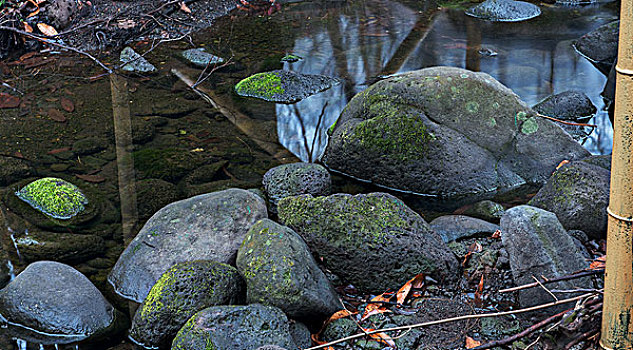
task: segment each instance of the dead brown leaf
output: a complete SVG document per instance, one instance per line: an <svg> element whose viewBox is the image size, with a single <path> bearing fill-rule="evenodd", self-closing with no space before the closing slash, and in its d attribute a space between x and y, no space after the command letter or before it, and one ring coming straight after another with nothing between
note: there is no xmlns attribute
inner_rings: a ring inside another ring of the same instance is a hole
<svg viewBox="0 0 633 350"><path fill-rule="evenodd" d="M384 293L371 299L371 301L365 308L365 310L361 318L361 321L366 319L372 315L377 314L386 313L391 311L387 309L383 303L375 303L378 302L389 302L393 295L387 295Z"/></svg>
<svg viewBox="0 0 633 350"><path fill-rule="evenodd" d="M603 255L597 258L590 264L589 269L594 270L600 270L605 269L606 265L606 255Z"/></svg>
<svg viewBox="0 0 633 350"><path fill-rule="evenodd" d="M476 340L468 336L466 336L466 338L465 345L467 349L471 349L476 347L482 345L481 341Z"/></svg>
<svg viewBox="0 0 633 350"><path fill-rule="evenodd" d="M67 119L62 112L57 109L53 108L52 108L48 110L48 117L55 121L60 122L66 122Z"/></svg>
<svg viewBox="0 0 633 350"><path fill-rule="evenodd" d="M386 344L390 347L395 348L396 346L395 342L393 340L390 336L383 332L379 332L379 333L370 334L369 336L380 343ZM375 331L375 329L367 328L368 329L363 328L364 331L367 332Z"/></svg>
<svg viewBox="0 0 633 350"><path fill-rule="evenodd" d="M47 24L43 23L37 23L37 26L41 33L42 32L44 35L49 36L54 36L58 35L58 34L57 30L53 27Z"/></svg>
<svg viewBox="0 0 633 350"><path fill-rule="evenodd" d="M15 108L19 107L20 103L20 98L14 96L7 93L0 93L0 109L4 109Z"/></svg>
<svg viewBox="0 0 633 350"><path fill-rule="evenodd" d="M23 24L25 32L30 33L34 32L33 31L33 29L27 22L23 22Z"/></svg>
<svg viewBox="0 0 633 350"><path fill-rule="evenodd" d="M69 99L65 97L62 97L60 101L61 107L67 112L71 113L74 111L75 107L73 102Z"/></svg>
<svg viewBox="0 0 633 350"><path fill-rule="evenodd" d="M396 294L397 302L399 304L403 304L410 292L414 288L420 288L424 286L425 278L425 274L418 274L407 282L400 288Z"/></svg>
<svg viewBox="0 0 633 350"><path fill-rule="evenodd" d="M184 1L183 1L181 2L180 3L180 10L186 13L191 14L192 12L190 8L186 5Z"/></svg>

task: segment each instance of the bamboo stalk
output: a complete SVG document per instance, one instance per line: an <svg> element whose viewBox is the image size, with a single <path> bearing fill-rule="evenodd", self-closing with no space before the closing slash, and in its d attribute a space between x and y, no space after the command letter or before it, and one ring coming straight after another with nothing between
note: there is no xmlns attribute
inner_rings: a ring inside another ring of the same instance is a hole
<svg viewBox="0 0 633 350"><path fill-rule="evenodd" d="M633 166L632 162L633 142L633 53L633 0L622 0L621 5L621 20L620 24L618 62L616 66L616 87L614 133L610 195L607 241L607 257L605 273L604 304L600 345L605 349L633 349L633 323L631 318L633 310L633 254L632 250L633 240Z"/></svg>

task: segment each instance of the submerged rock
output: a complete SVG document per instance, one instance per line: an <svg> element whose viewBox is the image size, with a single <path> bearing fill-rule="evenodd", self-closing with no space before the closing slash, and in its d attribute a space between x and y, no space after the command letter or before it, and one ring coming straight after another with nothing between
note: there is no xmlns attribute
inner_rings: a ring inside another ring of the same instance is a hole
<svg viewBox="0 0 633 350"><path fill-rule="evenodd" d="M106 248L104 239L98 236L69 233L62 233L31 230L27 233L15 233L13 239L16 250L19 252L20 258L27 262L43 260L51 260L60 262L71 263L82 262L98 256L105 252Z"/></svg>
<svg viewBox="0 0 633 350"><path fill-rule="evenodd" d="M181 52L181 56L188 62L194 66L200 68L206 68L207 66L211 66L224 63L224 59L222 58L206 52L201 47L196 49L191 49L185 50Z"/></svg>
<svg viewBox="0 0 633 350"><path fill-rule="evenodd" d="M429 223L434 232L440 235L446 243L463 238L471 237L477 235L485 235L489 236L501 227L499 226L480 219L461 215L448 215L444 216L440 216Z"/></svg>
<svg viewBox="0 0 633 350"><path fill-rule="evenodd" d="M31 166L26 160L14 157L0 155L0 186L5 186L12 183L28 177L34 174L34 170Z"/></svg>
<svg viewBox="0 0 633 350"><path fill-rule="evenodd" d="M114 317L114 309L93 284L83 275L68 265L47 261L42 261L31 264L23 271L5 288L0 291L0 324L8 321L11 325L8 330L15 337L43 344L64 344L77 342L104 333L113 325Z"/></svg>
<svg viewBox="0 0 633 350"><path fill-rule="evenodd" d="M265 173L262 182L265 190L272 204L271 208L274 213L279 200L286 197L303 194L310 194L314 196L330 195L331 183L331 178L329 173L323 166L312 163L292 163L278 166L271 169Z"/></svg>
<svg viewBox="0 0 633 350"><path fill-rule="evenodd" d="M125 47L120 54L120 60L124 65L121 69L128 72L143 74L152 73L156 73L157 71L156 67L153 65L143 57L137 53L130 47Z"/></svg>
<svg viewBox="0 0 633 350"><path fill-rule="evenodd" d="M321 75L303 74L290 71L275 70L270 72L258 73L242 80L235 87L236 93L241 96L254 97L273 102L284 103L294 103L314 94L325 90L338 83L337 79Z"/></svg>
<svg viewBox="0 0 633 350"><path fill-rule="evenodd" d="M243 301L244 284L238 272L234 267L224 264L211 261L199 260L178 264L166 271L151 289L148 296L137 311L133 319L129 337L136 343L146 348L162 348L170 344L180 328L198 311L211 306L230 304L237 304Z"/></svg>
<svg viewBox="0 0 633 350"><path fill-rule="evenodd" d="M245 238L238 252L236 263L239 270L246 280L247 286L247 302L276 306L292 318L303 319L314 321L319 318L325 319L343 308L335 292L324 273L320 270L310 252L308 247L300 236L291 229L267 219L262 219L252 226Z"/></svg>
<svg viewBox="0 0 633 350"><path fill-rule="evenodd" d="M539 16L541 12L540 8L533 4L527 2L511 0L487 0L482 3L471 8L466 11L467 15L481 19L499 22L515 22L527 20Z"/></svg>
<svg viewBox="0 0 633 350"><path fill-rule="evenodd" d="M191 317L178 333L172 344L172 350L198 350L202 349L225 350L248 350L267 345L274 345L289 349L297 348L289 332L288 319L280 309L270 306L263 306L257 303L245 306L216 306L207 308L197 313Z"/></svg>
<svg viewBox="0 0 633 350"><path fill-rule="evenodd" d="M304 59L300 56L292 54L289 54L283 57L282 57L280 61L282 62L286 62L293 63L301 60Z"/></svg>
<svg viewBox="0 0 633 350"><path fill-rule="evenodd" d="M330 138L322 160L331 169L389 188L447 198L474 197L488 196L513 190L525 184L540 185L544 183L558 164L565 159L571 160L589 156L589 152L553 123L537 116L518 96L487 74L450 67L433 67L403 74L380 81L352 99L330 131Z"/></svg>
<svg viewBox="0 0 633 350"><path fill-rule="evenodd" d="M533 276L544 276L548 278L560 277L586 268L588 264L583 253L575 243L573 238L567 233L554 214L539 208L523 205L509 209L501 219L502 241L509 254L513 277L516 284L520 285L534 282ZM554 301L552 295L540 288L532 288L520 291L519 296L521 307L527 307ZM548 284L548 288L558 289L591 288L591 283L586 279L579 279Z"/></svg>
<svg viewBox="0 0 633 350"><path fill-rule="evenodd" d="M124 297L140 303L145 299L152 287L163 273L177 263L198 260L211 260L223 263L234 263L237 251L247 232L254 223L268 215L263 199L248 191L239 189L229 189L223 191L205 194L172 203L163 208L151 217L121 255L108 278L117 293Z"/></svg>
<svg viewBox="0 0 633 350"><path fill-rule="evenodd" d="M419 273L424 273L440 281L453 281L459 276L459 266L453 254L442 240L420 216L398 199L386 193L370 193L357 195L340 194L314 198L309 195L283 198L279 203L279 217L282 223L289 226L302 236L310 248L323 258L327 268L362 291L380 293L390 288L397 288Z"/></svg>
<svg viewBox="0 0 633 350"><path fill-rule="evenodd" d="M563 226L568 230L581 230L591 237L597 239L605 238L607 229L607 208L609 200L610 178L610 171L599 166L583 161L578 161L564 165L554 173L548 181L531 200L528 204L555 213Z"/></svg>
<svg viewBox="0 0 633 350"><path fill-rule="evenodd" d="M48 177L39 179L30 183L15 193L15 195L35 209L55 219L69 219L75 216L82 211L88 203L88 200L79 188L73 184L64 180L57 178Z"/></svg>
<svg viewBox="0 0 633 350"><path fill-rule="evenodd" d="M596 113L597 109L585 93L577 91L566 91L561 93L549 96L532 107L535 111L544 115L563 120L580 121L585 121L591 118Z"/></svg>

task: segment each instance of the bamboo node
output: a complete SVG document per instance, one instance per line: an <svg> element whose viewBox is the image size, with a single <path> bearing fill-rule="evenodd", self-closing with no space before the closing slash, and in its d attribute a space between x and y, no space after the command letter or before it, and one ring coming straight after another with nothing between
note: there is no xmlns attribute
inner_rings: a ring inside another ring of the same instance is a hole
<svg viewBox="0 0 633 350"><path fill-rule="evenodd" d="M619 67L616 63L615 69L616 71L617 72L624 75L633 76L633 70Z"/></svg>
<svg viewBox="0 0 633 350"><path fill-rule="evenodd" d="M606 212L612 217L618 220L630 223L633 223L633 217L626 217L619 215L615 213L608 207L607 206Z"/></svg>

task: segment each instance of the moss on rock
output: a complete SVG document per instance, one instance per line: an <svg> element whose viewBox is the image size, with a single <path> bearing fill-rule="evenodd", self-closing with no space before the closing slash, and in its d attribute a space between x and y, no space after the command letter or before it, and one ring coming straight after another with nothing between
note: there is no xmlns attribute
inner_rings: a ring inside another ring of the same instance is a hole
<svg viewBox="0 0 633 350"><path fill-rule="evenodd" d="M237 93L244 96L254 96L263 98L268 100L273 99L276 94L283 94L285 90L282 85L281 78L273 72L265 72L256 74L240 81L235 87Z"/></svg>
<svg viewBox="0 0 633 350"><path fill-rule="evenodd" d="M48 177L33 181L15 193L16 196L37 210L52 218L59 219L69 219L75 216L82 211L88 203L88 199L81 191L78 187L71 183L59 178Z"/></svg>

